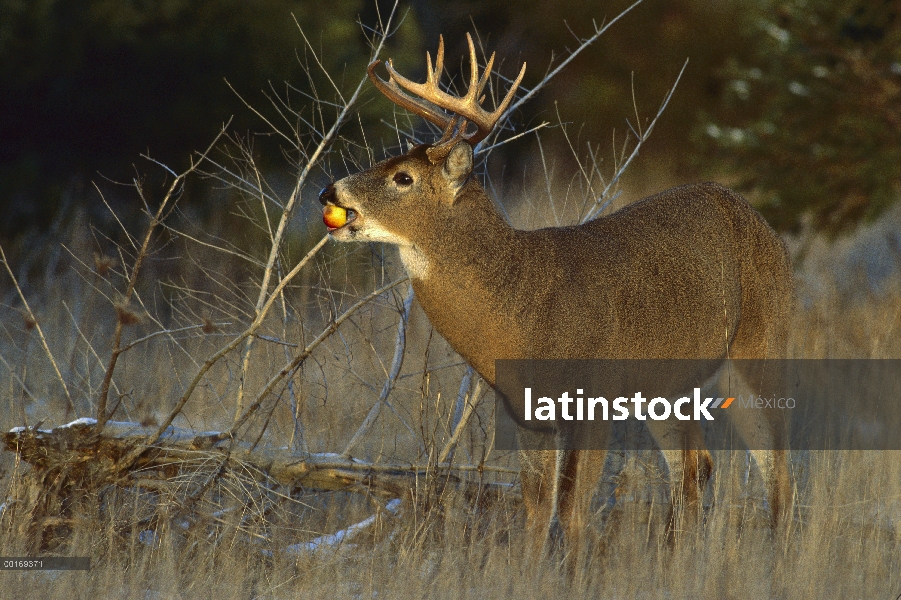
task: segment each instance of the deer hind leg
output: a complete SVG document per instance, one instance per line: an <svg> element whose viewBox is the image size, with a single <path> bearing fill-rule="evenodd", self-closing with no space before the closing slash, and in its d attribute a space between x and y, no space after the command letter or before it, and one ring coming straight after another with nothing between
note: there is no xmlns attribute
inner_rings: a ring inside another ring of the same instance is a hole
<svg viewBox="0 0 901 600"><path fill-rule="evenodd" d="M773 530L790 522L792 494L788 462L788 452L782 448L777 450L752 450L751 454L761 471L767 490L768 502L770 510L771 526Z"/></svg>
<svg viewBox="0 0 901 600"><path fill-rule="evenodd" d="M780 369L786 365L776 361L787 358L787 341L794 301L791 268L786 256L766 269L747 269L743 274L743 288L742 315L729 351L730 358L736 359L743 390L754 390L754 381L764 381L775 384L770 388L788 391L788 379L783 371L774 372L773 369ZM771 514L771 523L774 528L786 522L791 513L792 487L789 470L788 433L788 415L779 410L743 409L727 411L739 434L748 446L765 482Z"/></svg>
<svg viewBox="0 0 901 600"><path fill-rule="evenodd" d="M789 467L788 437L789 433L788 413L778 409L737 408L727 411L740 436L750 449L755 462L760 470L766 487L772 525L774 529L788 522L791 512L792 488ZM771 391L763 390L764 396L778 390L788 392L789 388L785 370L785 362L777 360L785 358L786 346L785 341L786 317L774 306L772 319L742 319L731 349L731 358L747 360L737 360L738 390L756 392L754 382L765 381ZM746 322L755 323L756 328L746 328Z"/></svg>
<svg viewBox="0 0 901 600"><path fill-rule="evenodd" d="M647 421L648 426L653 436L661 448L669 473L671 504L667 526L667 537L672 541L675 531L694 529L700 521L704 489L713 471L713 459L704 445L702 432L697 422Z"/></svg>
<svg viewBox="0 0 901 600"><path fill-rule="evenodd" d="M771 525L774 529L789 522L791 513L792 491L789 463L788 439L789 431L787 414L778 409L741 408L740 406L727 411L740 437L751 450L751 454L762 476L765 485L770 512ZM781 374L772 370L782 368L782 363L757 361L735 363L739 366L739 381L736 387L743 392L756 390L748 382L763 377L771 383ZM783 378L772 389L786 389ZM759 369L767 369L768 374L764 376L760 375Z"/></svg>

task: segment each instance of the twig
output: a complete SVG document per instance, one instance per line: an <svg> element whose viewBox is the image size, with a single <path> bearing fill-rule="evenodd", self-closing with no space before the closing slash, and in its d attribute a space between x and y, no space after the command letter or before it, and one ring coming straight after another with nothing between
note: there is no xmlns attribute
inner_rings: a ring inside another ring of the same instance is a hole
<svg viewBox="0 0 901 600"><path fill-rule="evenodd" d="M494 131L497 132L501 131L511 115L547 85L552 79L584 50L598 39L614 24L642 2L642 0L637 0L601 28L594 26L596 32L590 37L580 41L580 45L555 68L551 71L535 86L524 95L512 103L496 125ZM476 153L483 153L483 149L479 148ZM494 146L489 146L486 150Z"/></svg>
<svg viewBox="0 0 901 600"><path fill-rule="evenodd" d="M1 353L0 355L0 360L7 369L11 375L20 385L24 394L30 397L32 400L37 401L37 397L28 389L26 383L19 375L13 367L5 358Z"/></svg>
<svg viewBox="0 0 901 600"><path fill-rule="evenodd" d="M473 391L469 397L469 401L466 404L462 417L453 432L451 438L444 447L438 457L438 463L444 463L452 453L462 433L466 428L471 417L481 398L481 389L483 381L480 377Z"/></svg>
<svg viewBox="0 0 901 600"><path fill-rule="evenodd" d="M205 361L196 374L168 416L163 422L151 440L148 436L147 445L153 444L172 422L188 401L199 383L210 369L222 358L233 350L248 337L254 334L262 324L270 308L280 293L300 270L324 245L328 241L328 236L324 236L275 288L264 306L255 319L247 329ZM138 453L132 459L137 457Z"/></svg>
<svg viewBox="0 0 901 600"><path fill-rule="evenodd" d="M471 390L472 384L472 378L474 373L474 369L470 364L466 369L464 375L461 379L454 411L451 431L455 430L462 419L467 398Z"/></svg>
<svg viewBox="0 0 901 600"><path fill-rule="evenodd" d="M8 262L4 250L0 244L0 258L14 285L20 299L28 314L29 318L34 324L45 352L63 389L70 407L77 416L77 411L65 381L62 375L55 359L47 343L46 338L42 330L40 323L34 314Z"/></svg>
<svg viewBox="0 0 901 600"><path fill-rule="evenodd" d="M308 158L298 178L288 201L284 206L280 220L274 235L271 239L271 247L264 271L255 308L258 315L266 300L270 281L282 248L282 243L308 175L329 147L338 131L343 124L360 95L368 77L362 77L351 97L346 102L331 127L323 136L316 148ZM235 421L239 418L242 411L245 388L246 373L249 366L250 354L254 341L253 337L247 337L241 364L240 380L235 411ZM321 70L325 73L336 92L341 97L340 90L331 79L327 71L314 52L313 54ZM374 52L374 57L378 56L384 45L386 36L382 36ZM387 31L394 15L393 9L385 27ZM305 43L312 51L313 47L301 30ZM263 116L256 111L257 116Z"/></svg>
<svg viewBox="0 0 901 600"><path fill-rule="evenodd" d="M231 325L231 322L216 322L197 325L186 326L182 328L158 330L143 337L135 340L121 348L121 354L136 346L141 344L161 335L171 335L188 331L200 329L208 329L211 327L222 327Z"/></svg>
<svg viewBox="0 0 901 600"><path fill-rule="evenodd" d="M286 376L294 371L312 352L320 344L330 335L336 331L339 325L372 299L408 279L403 278L377 290L355 304L332 323L291 362L272 378L269 383L257 399L233 425L229 431L220 433L209 438L214 442L234 438L234 432L258 409L266 395ZM166 419L153 433L146 436L143 443L137 445L119 460L116 467L118 471L127 470L136 459L149 447L157 443L162 436L166 435L173 421L188 401L199 382L210 368L220 359L240 344L260 324L255 321L256 327L252 324L250 328L206 361ZM327 236L279 284L282 288L290 281L306 260L326 241ZM267 302L267 309L278 296L278 287Z"/></svg>
<svg viewBox="0 0 901 600"><path fill-rule="evenodd" d="M406 330L414 294L413 287L410 286L404 302L397 329L395 350L390 370L377 401L370 410L363 422L346 446L341 455L349 456L354 449L371 428L379 414L383 404L387 404L387 399L397 379L402 365L406 347Z"/></svg>
<svg viewBox="0 0 901 600"><path fill-rule="evenodd" d="M342 323L368 302L407 280L406 276L373 292L359 301L337 318L321 332L319 336L315 339L297 356L293 359L274 376L270 380L254 401L234 424L227 434L233 437L235 433L259 407L263 401L284 378L293 373L312 353L322 342L335 332Z"/></svg>
<svg viewBox="0 0 901 600"><path fill-rule="evenodd" d="M606 197L610 189L617 184L622 175L635 157L637 156L642 145L649 137L656 123L666 108L688 65L688 59L686 59L675 81L668 92L660 106L654 118L644 132L638 137L638 142L632 152L626 160L618 169L613 177L603 190L596 204L599 205ZM587 214L581 221L586 222L596 217L609 203L609 201L602 206L598 206Z"/></svg>
<svg viewBox="0 0 901 600"><path fill-rule="evenodd" d="M129 277L126 289L122 297L122 304L126 309L134 293L139 273L149 251L150 243L158 225L164 220L169 202L176 194L177 189L181 186L185 178L194 171L212 149L226 130L231 121L229 120L222 128L211 143L196 161L192 159L190 167L184 172L176 177L165 194L162 201L155 214L151 216L151 221L147 228L141 247L137 255ZM98 431L103 429L104 425L111 415L107 415L107 406L109 391L117 362L123 350L121 346L122 335L125 323L121 315L118 315L113 336L112 350L100 391L96 414ZM136 183L139 193L143 197L140 186Z"/></svg>
<svg viewBox="0 0 901 600"><path fill-rule="evenodd" d="M94 357L100 367L103 368L104 364L103 360L94 348L83 332L74 315L68 306L67 302L63 301L62 304L69 316L76 331L91 353ZM118 395L120 393L115 380L112 380L112 386L114 390Z"/></svg>

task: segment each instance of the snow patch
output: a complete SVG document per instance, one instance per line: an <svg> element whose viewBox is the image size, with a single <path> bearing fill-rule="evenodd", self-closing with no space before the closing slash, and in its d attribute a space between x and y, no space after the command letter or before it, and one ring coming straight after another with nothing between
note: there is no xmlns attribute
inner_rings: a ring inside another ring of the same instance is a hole
<svg viewBox="0 0 901 600"><path fill-rule="evenodd" d="M58 429L68 428L73 426L82 425L96 425L97 423L96 419L85 417L74 420L67 424L59 426Z"/></svg>

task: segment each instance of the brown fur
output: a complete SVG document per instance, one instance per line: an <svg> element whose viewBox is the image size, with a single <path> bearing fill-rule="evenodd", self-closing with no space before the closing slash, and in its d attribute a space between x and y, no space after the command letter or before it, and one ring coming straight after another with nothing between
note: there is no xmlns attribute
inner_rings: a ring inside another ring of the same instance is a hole
<svg viewBox="0 0 901 600"><path fill-rule="evenodd" d="M332 233L340 241L375 240L398 244L419 301L437 331L493 386L496 358L749 358L782 357L793 294L791 264L781 240L743 198L720 185L709 183L671 189L579 226L524 231L512 229L495 210L485 190L471 177L472 151L464 141L454 148L444 163L431 165L424 145L340 181L324 192L321 200L357 211L357 220ZM578 550L593 493L603 466L605 451L522 451L521 475L528 527L538 548L543 546L553 523L558 520L570 545ZM701 492L713 465L706 449L664 452L671 474L673 500L690 520L698 513ZM783 517L791 495L785 452L754 452L767 483L774 522ZM785 433L785 423L753 420L736 424L742 435L763 447L781 447ZM697 422L651 424L652 435L696 441L702 436ZM399 186L396 176L401 172L411 177L414 183Z"/></svg>

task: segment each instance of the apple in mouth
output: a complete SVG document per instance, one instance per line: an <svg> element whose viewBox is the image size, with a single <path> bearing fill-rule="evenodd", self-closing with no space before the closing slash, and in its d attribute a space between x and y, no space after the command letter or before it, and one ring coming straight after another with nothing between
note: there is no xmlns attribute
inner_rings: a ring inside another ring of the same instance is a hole
<svg viewBox="0 0 901 600"><path fill-rule="evenodd" d="M330 232L341 227L354 220L356 216L355 211L346 209L336 205L328 204L323 211L323 221Z"/></svg>

